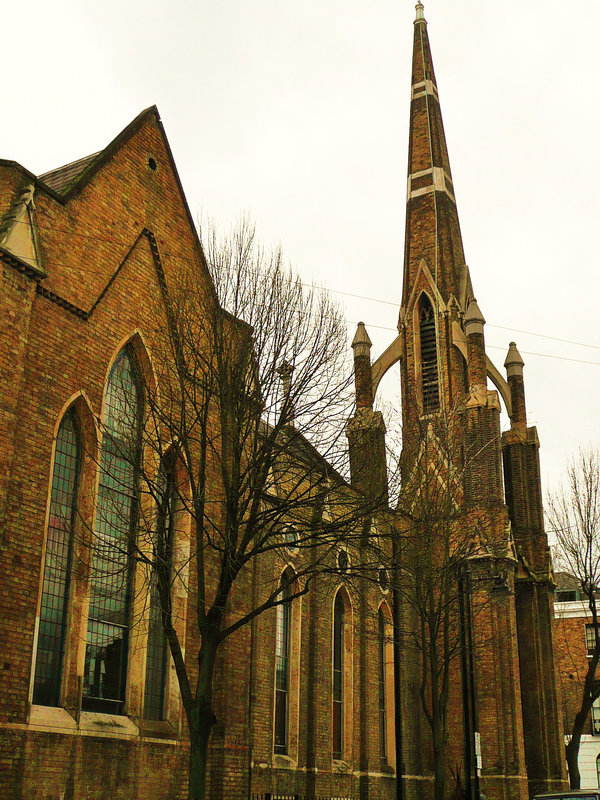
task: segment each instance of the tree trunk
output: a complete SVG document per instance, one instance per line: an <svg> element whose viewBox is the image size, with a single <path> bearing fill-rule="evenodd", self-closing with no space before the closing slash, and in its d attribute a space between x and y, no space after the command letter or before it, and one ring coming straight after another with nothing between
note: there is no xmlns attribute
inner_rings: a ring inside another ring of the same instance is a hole
<svg viewBox="0 0 600 800"><path fill-rule="evenodd" d="M198 657L199 671L196 696L191 713L188 717L190 732L189 791L189 800L205 800L206 795L208 768L208 747L211 731L216 719L212 705L212 685L218 641L204 636Z"/></svg>
<svg viewBox="0 0 600 800"><path fill-rule="evenodd" d="M198 732L190 735L189 785L189 800L205 800L206 794L207 773L208 759L208 743L210 735L210 728L208 733L203 735Z"/></svg>
<svg viewBox="0 0 600 800"><path fill-rule="evenodd" d="M445 739L442 720L436 715L433 726L433 746L434 768L434 800L444 800L445 794L445 783L446 779L445 760L446 755L445 748Z"/></svg>
<svg viewBox="0 0 600 800"><path fill-rule="evenodd" d="M583 710L583 709L578 712L575 718L570 740L565 748L569 775L570 789L580 789L580 774L578 766L578 757L581 737L589 709Z"/></svg>

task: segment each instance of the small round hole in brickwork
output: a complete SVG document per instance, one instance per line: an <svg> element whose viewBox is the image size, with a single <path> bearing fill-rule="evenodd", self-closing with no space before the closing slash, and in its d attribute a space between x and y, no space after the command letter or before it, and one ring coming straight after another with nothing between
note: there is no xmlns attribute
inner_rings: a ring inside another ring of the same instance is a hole
<svg viewBox="0 0 600 800"><path fill-rule="evenodd" d="M150 157L149 159L148 157L148 166L150 170L155 171L157 168L157 163L154 158Z"/></svg>

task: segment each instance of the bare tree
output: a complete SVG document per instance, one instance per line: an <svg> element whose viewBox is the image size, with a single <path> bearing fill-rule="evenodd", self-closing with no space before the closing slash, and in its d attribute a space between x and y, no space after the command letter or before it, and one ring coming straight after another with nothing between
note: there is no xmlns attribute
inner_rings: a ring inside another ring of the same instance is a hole
<svg viewBox="0 0 600 800"><path fill-rule="evenodd" d="M206 795L208 743L216 719L213 692L217 654L224 641L263 612L306 593L314 577L338 570L336 558L340 543L362 534L367 520L384 498L367 501L351 489L342 476L347 458L344 426L352 407L346 325L340 313L324 292L305 287L285 266L280 251L268 256L256 245L253 228L245 222L229 237L221 240L212 229L204 238L203 248L216 293L203 286L193 267L176 266L163 286L164 306L156 310L157 324L150 341L155 377L143 374L143 421L134 437L120 440L108 423L105 437L135 474L135 541L122 537L119 557L114 534L106 544L96 533L92 568L100 573L112 569L124 576L136 562L136 592L149 603L149 628L158 641L161 625L174 664L190 736L189 798L200 800ZM291 546L298 552L294 570L277 574L252 597L251 574L260 559L281 560ZM177 600L183 585L188 597L187 619L194 619L200 647L192 658L189 640L183 647L181 613ZM136 412L126 404L119 411L126 423ZM148 618L148 609L139 603L140 616ZM122 431L136 426L116 423ZM109 509L113 521L120 509ZM189 553L180 544L187 538Z"/></svg>
<svg viewBox="0 0 600 800"><path fill-rule="evenodd" d="M481 632L486 627L477 624L477 618L491 612L491 603L501 599L498 592L490 594L486 588L503 572L509 548L508 540L496 541L489 520L481 513L476 525L469 524L465 504L465 483L470 464L481 458L483 449L498 447L495 438L479 444L476 451L466 449L461 406L412 422L411 430L403 432L402 483L399 504L399 530L394 556L395 590L399 611L396 616L398 630L408 654L413 653L415 674L419 670L417 686L423 712L431 732L434 779L434 799L445 798L447 778L451 674L460 667L463 677L463 705L466 716L472 709L474 687L470 682L473 657L490 642ZM469 775L476 775L474 754L473 719L465 716L464 732Z"/></svg>
<svg viewBox="0 0 600 800"><path fill-rule="evenodd" d="M594 636L581 689L580 706L573 719L569 740L566 746L566 756L569 773L570 788L580 789L580 774L578 764L578 757L582 733L594 702L600 695L600 684L595 677L600 657L600 634L597 599L600 583L600 454L595 450L580 450L578 457L571 460L567 466L566 483L547 499L547 516L556 539L555 556L556 566L575 577L588 607Z"/></svg>

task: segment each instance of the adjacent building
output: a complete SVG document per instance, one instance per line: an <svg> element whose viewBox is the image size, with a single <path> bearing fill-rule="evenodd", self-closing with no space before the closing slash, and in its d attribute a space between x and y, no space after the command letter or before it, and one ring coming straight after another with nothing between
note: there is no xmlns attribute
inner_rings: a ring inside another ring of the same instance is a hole
<svg viewBox="0 0 600 800"><path fill-rule="evenodd" d="M555 604L555 633L554 638L558 673L562 698L563 723L565 734L568 737L572 729L574 719L581 706L583 685L588 666L588 662L594 649L595 639L591 615L587 600L581 591L579 581L567 572L557 572L555 577L557 586ZM578 763L580 772L580 784L582 789L600 787L600 702L596 701L593 705L582 736L579 751Z"/></svg>

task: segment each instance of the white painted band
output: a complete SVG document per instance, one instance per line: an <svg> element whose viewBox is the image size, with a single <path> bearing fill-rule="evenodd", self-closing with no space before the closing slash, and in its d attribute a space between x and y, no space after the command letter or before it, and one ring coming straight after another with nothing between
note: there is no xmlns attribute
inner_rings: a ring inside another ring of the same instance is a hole
<svg viewBox="0 0 600 800"><path fill-rule="evenodd" d="M419 171L408 176L407 197L407 201L413 198L437 191L445 192L455 205L456 203L454 195L448 187L449 182L451 185L451 178L442 167L434 167L427 170ZM412 190L412 184L413 180L427 175L432 174L432 183L428 185Z"/></svg>
<svg viewBox="0 0 600 800"><path fill-rule="evenodd" d="M437 88L432 80L428 79L414 84L411 88L411 99L428 94L435 97L439 100L439 96Z"/></svg>

